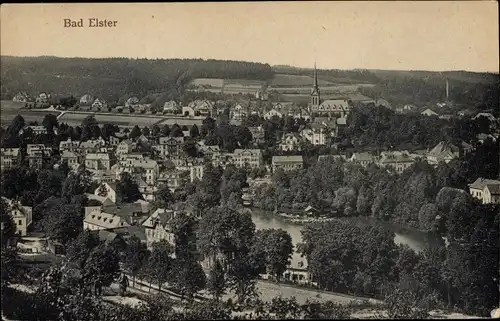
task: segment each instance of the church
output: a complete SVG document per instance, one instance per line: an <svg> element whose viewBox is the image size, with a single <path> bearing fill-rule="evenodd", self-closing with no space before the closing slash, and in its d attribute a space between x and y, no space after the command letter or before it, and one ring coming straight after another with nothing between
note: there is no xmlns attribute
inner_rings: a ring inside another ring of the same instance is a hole
<svg viewBox="0 0 500 321"><path fill-rule="evenodd" d="M309 114L313 117L322 117L337 118L341 118L345 119L349 112L351 107L348 100L343 99L339 99L321 100L320 89L318 84L318 80L316 66L315 62L314 66L313 85L310 97L310 101L308 106Z"/></svg>

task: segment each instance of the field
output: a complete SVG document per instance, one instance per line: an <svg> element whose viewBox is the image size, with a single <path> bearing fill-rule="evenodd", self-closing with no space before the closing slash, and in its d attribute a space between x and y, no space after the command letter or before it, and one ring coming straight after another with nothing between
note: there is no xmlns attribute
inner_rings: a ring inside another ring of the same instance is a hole
<svg viewBox="0 0 500 321"><path fill-rule="evenodd" d="M311 76L296 75L286 74L276 74L270 85L274 87L284 87L303 86L307 86L311 87L313 83L313 77ZM318 85L334 85L334 83L320 79L318 79Z"/></svg>
<svg viewBox="0 0 500 321"><path fill-rule="evenodd" d="M59 123L65 123L71 126L81 125L82 120L89 115L95 114L94 115L100 125L107 123L111 124L115 124L122 127L132 127L136 125L141 126L151 126L156 123L166 124L171 125L175 123L182 125L192 126L194 124L201 125L202 119L193 119L175 118L160 116L130 115L111 114L101 113L97 114L92 112L66 112L59 118ZM2 126L8 126L16 115L20 114L24 118L26 123L37 121L39 123L41 123L45 115L52 113L55 114L60 114L60 111L50 111L34 110L20 109L25 104L20 104L9 101L0 101L1 123Z"/></svg>
<svg viewBox="0 0 500 321"><path fill-rule="evenodd" d="M222 87L224 83L224 79L216 78L199 78L192 80L190 83L190 85L198 86L201 85L208 85L214 87L220 88Z"/></svg>

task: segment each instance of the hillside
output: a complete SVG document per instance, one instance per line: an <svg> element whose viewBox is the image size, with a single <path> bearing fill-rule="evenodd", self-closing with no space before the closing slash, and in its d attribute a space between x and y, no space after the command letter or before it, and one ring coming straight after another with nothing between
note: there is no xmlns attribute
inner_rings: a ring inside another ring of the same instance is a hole
<svg viewBox="0 0 500 321"><path fill-rule="evenodd" d="M116 58L97 59L83 58L33 57L21 57L1 56L1 99L10 99L20 91L25 91L32 95L44 92L55 94L80 96L87 93L103 98L109 101L119 101L131 96L137 96L142 97L150 94L172 92L173 97L181 94L186 84L196 78L215 78L234 79L267 80L273 78L273 72L268 64L234 61L191 59L138 59Z"/></svg>

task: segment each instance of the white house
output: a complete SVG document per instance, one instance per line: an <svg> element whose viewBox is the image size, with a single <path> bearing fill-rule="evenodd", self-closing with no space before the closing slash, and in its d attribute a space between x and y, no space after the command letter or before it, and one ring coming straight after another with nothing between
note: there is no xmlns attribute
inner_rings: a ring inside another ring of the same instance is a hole
<svg viewBox="0 0 500 321"><path fill-rule="evenodd" d="M469 185L470 194L474 197L482 201L483 204L500 204L500 180L478 178L475 182Z"/></svg>

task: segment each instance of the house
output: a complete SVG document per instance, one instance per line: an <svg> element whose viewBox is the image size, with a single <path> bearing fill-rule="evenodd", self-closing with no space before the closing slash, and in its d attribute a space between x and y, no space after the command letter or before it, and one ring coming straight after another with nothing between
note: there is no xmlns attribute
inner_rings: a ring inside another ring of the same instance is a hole
<svg viewBox="0 0 500 321"><path fill-rule="evenodd" d="M257 144L265 141L265 131L262 125L258 125L260 126L252 126L248 127L248 128L252 135L252 139L255 144Z"/></svg>
<svg viewBox="0 0 500 321"><path fill-rule="evenodd" d="M272 109L265 113L264 115L264 119L269 120L276 116L277 117L282 118L283 116L283 114L279 111L273 108Z"/></svg>
<svg viewBox="0 0 500 321"><path fill-rule="evenodd" d="M98 151L102 148L106 146L106 143L102 137L97 138L99 139L94 139L85 141L80 143L78 147L78 150L84 154L90 153L94 153Z"/></svg>
<svg viewBox="0 0 500 321"><path fill-rule="evenodd" d="M311 108L311 113L321 116L323 115L327 115L331 117L334 116L346 117L350 110L350 106L348 101L344 99L336 99L334 100L324 100L319 106Z"/></svg>
<svg viewBox="0 0 500 321"><path fill-rule="evenodd" d="M389 167L393 168L396 172L400 174L412 165L414 164L415 160L411 156L408 151L397 151L389 152L383 151L385 152L381 152L381 156L378 162L379 166L384 167Z"/></svg>
<svg viewBox="0 0 500 321"><path fill-rule="evenodd" d="M421 115L428 116L438 116L438 114L432 110L428 108L426 109L422 112L421 111Z"/></svg>
<svg viewBox="0 0 500 321"><path fill-rule="evenodd" d="M453 159L459 157L459 148L447 142L442 141L436 145L427 155L427 162L432 165L436 165L440 162L443 161L446 163L450 162Z"/></svg>
<svg viewBox="0 0 500 321"><path fill-rule="evenodd" d="M469 185L470 193L472 196L482 201L483 204L500 204L500 180L478 178L476 181Z"/></svg>
<svg viewBox="0 0 500 321"><path fill-rule="evenodd" d="M263 164L263 160L262 151L259 149L235 149L233 153L233 162L235 166L240 167L260 168Z"/></svg>
<svg viewBox="0 0 500 321"><path fill-rule="evenodd" d="M334 162L340 160L344 161L346 160L346 156L344 155L319 155L318 158L318 162Z"/></svg>
<svg viewBox="0 0 500 321"><path fill-rule="evenodd" d="M157 144L152 146L154 150L158 151L159 155L165 157L169 156L170 157L176 157L180 156L183 152L184 137L160 137Z"/></svg>
<svg viewBox="0 0 500 321"><path fill-rule="evenodd" d="M311 124L307 127L302 129L299 133L301 137L302 137L314 145L325 145L327 136L326 130L325 126L316 124Z"/></svg>
<svg viewBox="0 0 500 321"><path fill-rule="evenodd" d="M212 112L214 108L214 103L210 101L205 99L206 100L196 100L192 102L187 106L190 107L193 112L193 114L189 113L188 116L204 116L206 117L211 116ZM186 115L185 111L184 106L182 111L184 115Z"/></svg>
<svg viewBox="0 0 500 321"><path fill-rule="evenodd" d="M193 165L189 167L190 173L190 181L191 183L197 180L201 181L203 177L204 167L203 165Z"/></svg>
<svg viewBox="0 0 500 321"><path fill-rule="evenodd" d="M404 106L403 109L405 111L410 112L416 110L417 108L416 106L409 104L408 104Z"/></svg>
<svg viewBox="0 0 500 321"><path fill-rule="evenodd" d="M112 167L111 161L112 163L111 158L109 153L89 153L85 155L85 167L89 169L96 170L108 170Z"/></svg>
<svg viewBox="0 0 500 321"><path fill-rule="evenodd" d="M273 172L274 172L280 168L284 170L285 171L291 171L303 168L303 157L300 155L295 155L293 156L273 156L272 159L272 168Z"/></svg>
<svg viewBox="0 0 500 321"><path fill-rule="evenodd" d="M171 170L166 172L160 173L160 174L158 178L158 185L163 184L169 187L171 190L173 192L181 186L183 185L186 171L182 170Z"/></svg>
<svg viewBox="0 0 500 321"><path fill-rule="evenodd" d="M53 152L52 148L47 147L43 144L27 144L27 155L28 163L30 168L34 168L41 169L44 165L44 164L49 162L52 158Z"/></svg>
<svg viewBox="0 0 500 321"><path fill-rule="evenodd" d="M36 97L35 102L41 104L47 104L50 97L50 95L49 95L44 92L42 92Z"/></svg>
<svg viewBox="0 0 500 321"><path fill-rule="evenodd" d="M349 161L357 163L364 167L368 166L370 164L375 162L376 158L376 157L371 154L367 152L362 152L358 153L353 153L353 154L349 160Z"/></svg>
<svg viewBox="0 0 500 321"><path fill-rule="evenodd" d="M131 107L136 108L139 103L139 98L138 98L134 96L129 98L128 98L126 102L125 101L125 106L126 108L130 108Z"/></svg>
<svg viewBox="0 0 500 321"><path fill-rule="evenodd" d="M20 148L1 148L0 151L0 166L1 170L5 170L6 169L11 168L20 164L22 158L22 154L21 153Z"/></svg>
<svg viewBox="0 0 500 321"><path fill-rule="evenodd" d="M302 140L300 136L294 133L288 133L283 136L278 145L280 150L285 151L299 150L300 152L300 148L299 144Z"/></svg>
<svg viewBox="0 0 500 321"><path fill-rule="evenodd" d="M40 135L47 134L48 132L46 127L44 126L27 126L20 130L19 135L21 135L28 129L30 129L34 135Z"/></svg>
<svg viewBox="0 0 500 321"><path fill-rule="evenodd" d="M128 223L123 226L134 225L140 225L147 216L147 212L139 202L131 203L120 203L116 204L105 201L104 205L100 207L100 211L115 215L120 216L122 220L126 223Z"/></svg>
<svg viewBox="0 0 500 321"><path fill-rule="evenodd" d="M263 101L268 100L268 92L264 89L260 89L262 90L257 90L255 93L255 97L257 100L261 100Z"/></svg>
<svg viewBox="0 0 500 321"><path fill-rule="evenodd" d="M181 106L175 101L171 100L164 103L163 108L163 113L166 114L179 114L183 112Z"/></svg>
<svg viewBox="0 0 500 321"><path fill-rule="evenodd" d="M77 152L70 151L66 150L63 150L61 153L60 151L61 161L66 163L70 168L76 168L81 164L83 163L83 156Z"/></svg>
<svg viewBox="0 0 500 321"><path fill-rule="evenodd" d="M15 201L2 197L2 198L7 204L7 212L11 217L15 225L16 233L21 236L26 236L28 227L32 224L32 208L27 206L23 206L20 202Z"/></svg>
<svg viewBox="0 0 500 321"><path fill-rule="evenodd" d="M59 151L61 152L65 151L74 152L78 151L80 145L80 141L72 141L71 138L68 138L67 141L61 141L59 144Z"/></svg>
<svg viewBox="0 0 500 321"><path fill-rule="evenodd" d="M240 121L247 116L247 114L246 110L241 104L237 104L230 112L230 116L232 120Z"/></svg>
<svg viewBox="0 0 500 321"><path fill-rule="evenodd" d="M195 109L191 106L183 106L182 109L182 115L183 115L187 117L194 117L195 115Z"/></svg>
<svg viewBox="0 0 500 321"><path fill-rule="evenodd" d="M117 201L117 187L116 183L114 183L103 182L100 186L95 189L94 194L94 195L107 198L113 202L114 203L118 202Z"/></svg>
<svg viewBox="0 0 500 321"><path fill-rule="evenodd" d="M95 97L89 94L84 94L80 99L80 105L90 105L95 101Z"/></svg>
<svg viewBox="0 0 500 321"><path fill-rule="evenodd" d="M92 108L95 109L99 109L106 108L107 106L106 102L102 99L97 98L93 101L92 106Z"/></svg>
<svg viewBox="0 0 500 321"><path fill-rule="evenodd" d="M133 141L127 139L122 141L117 145L116 154L120 155L123 154L128 154L132 152L135 149L136 145L136 144L132 142Z"/></svg>
<svg viewBox="0 0 500 321"><path fill-rule="evenodd" d="M173 210L163 209L158 209L150 215L143 223L142 225L145 229L146 238L148 248L151 248L152 244L159 241L165 240L169 242L174 246L174 235L172 229L172 221L176 214Z"/></svg>
<svg viewBox="0 0 500 321"><path fill-rule="evenodd" d="M493 141L491 142L496 142L496 137L490 134L481 133L476 136L479 143L483 144L485 141L489 139Z"/></svg>
<svg viewBox="0 0 500 321"><path fill-rule="evenodd" d="M139 157L134 157L137 155L127 155L127 157L120 161L118 165L115 169L116 179L120 179L121 174L124 172L129 172L134 176L137 174L144 179L145 182L150 185L155 185L156 181L159 176L159 167L157 162L148 158L144 158L140 154Z"/></svg>
<svg viewBox="0 0 500 321"><path fill-rule="evenodd" d="M26 103L30 101L31 100L29 96L26 92L22 91L24 92L20 92L13 97L12 101L15 102Z"/></svg>
<svg viewBox="0 0 500 321"><path fill-rule="evenodd" d="M100 210L94 210L87 214L86 214L83 222L83 226L84 230L107 230L130 225L124 218L118 215L104 212Z"/></svg>
<svg viewBox="0 0 500 321"><path fill-rule="evenodd" d="M204 141L199 141L201 142L197 142L196 147L198 151L198 152L202 153L209 158L213 158L212 157L214 154L219 155L221 154L220 147L217 145L205 145Z"/></svg>

